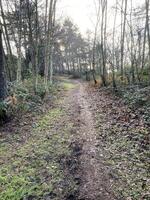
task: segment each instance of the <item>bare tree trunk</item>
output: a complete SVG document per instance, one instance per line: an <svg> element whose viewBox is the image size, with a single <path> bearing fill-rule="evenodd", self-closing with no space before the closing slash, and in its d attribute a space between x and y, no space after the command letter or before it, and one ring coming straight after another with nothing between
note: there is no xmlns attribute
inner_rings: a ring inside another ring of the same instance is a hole
<svg viewBox="0 0 150 200"><path fill-rule="evenodd" d="M19 36L18 45L18 49L17 47L18 53L17 68L17 82L20 82L22 78L21 74L22 68L22 60L21 55L22 57L21 50L21 45L22 31L22 18L21 14L22 16L21 11L21 0L19 2L20 9L19 10L19 28L18 26L19 31L19 35L18 38Z"/></svg>
<svg viewBox="0 0 150 200"><path fill-rule="evenodd" d="M38 55L38 51L39 37L39 31L38 16L38 4L37 0L35 0L36 12L36 17L35 15L36 20L35 18L36 24L36 37L35 52L35 84L34 82L35 86L35 93L37 91L38 81L38 72L39 68Z"/></svg>
<svg viewBox="0 0 150 200"><path fill-rule="evenodd" d="M113 84L113 88L114 88L118 87L116 86L115 77L115 40L116 26L117 11L117 8L118 0L116 0L115 16L114 20L113 35L113 59L112 72Z"/></svg>
<svg viewBox="0 0 150 200"><path fill-rule="evenodd" d="M132 14L133 10L132 5L132 0L131 1L131 5L130 20L130 28L131 42L131 48L130 46L131 50L131 71L132 79L132 83L135 83L135 66L134 68L135 63L134 60L135 62L133 50L134 44L134 37L132 27Z"/></svg>
<svg viewBox="0 0 150 200"><path fill-rule="evenodd" d="M122 33L120 34L122 34L121 43L121 78L123 81L124 71L124 48L125 38L126 24L126 20L127 8L127 4L128 0L125 0L124 15L123 25L122 29ZM123 3L124 0L122 1Z"/></svg>
<svg viewBox="0 0 150 200"><path fill-rule="evenodd" d="M149 57L150 55L150 35L149 22L149 0L145 0L146 2L146 21L147 35L148 39L149 51Z"/></svg>
<svg viewBox="0 0 150 200"><path fill-rule="evenodd" d="M2 2L2 0L0 0L1 15L2 17L3 22L4 30L3 34L5 35L4 38L5 36L5 41L7 49L8 55L8 65L11 65L7 67L9 68L8 70L10 71L9 69L15 68L13 67L15 67L13 62L13 58L12 51L10 43L10 39L9 37L7 28L6 23L4 12ZM11 73L9 73L10 82L12 80Z"/></svg>
<svg viewBox="0 0 150 200"><path fill-rule="evenodd" d="M19 1L19 8L20 6L19 12L20 10L19 15L19 20L17 24L18 38L17 37L15 33L15 31L13 27L11 27L12 37L15 43L15 47L16 45L18 59L17 60L17 75L16 73L14 77L16 78L16 80L18 79L17 83L18 82L20 82L22 78L21 74L22 68L22 61L21 46L21 42L18 42L21 40L22 36L22 31L21 27L22 26L21 11L21 1ZM9 1L7 0L6 3L7 8L8 12L14 12ZM8 9L11 8L11 11ZM14 60L11 61L14 62ZM15 68L14 66L13 70ZM8 52L10 51L9 49ZM15 8L16 10L16 7ZM21 23L21 26L20 25Z"/></svg>
<svg viewBox="0 0 150 200"><path fill-rule="evenodd" d="M45 57L44 61L45 59L45 64L44 77L44 81L46 92L48 90L47 86L48 82L48 62L47 64L48 60L47 62L47 55L48 57L47 52L47 33L48 35L47 30L47 22L48 8L48 0L46 0L45 11Z"/></svg>
<svg viewBox="0 0 150 200"><path fill-rule="evenodd" d="M27 6L28 21L29 31L29 41L31 53L31 59L33 71L34 75L35 75L36 64L35 59L35 44L33 39L32 26L32 21L30 11L30 7L29 0L26 0Z"/></svg>
<svg viewBox="0 0 150 200"><path fill-rule="evenodd" d="M52 66L52 46L51 41L52 43L52 37L51 39L52 35L52 26L53 20L52 22L53 12L53 6L54 0L50 0L49 15L48 24L47 43L48 47L47 45L47 62L50 72L50 77L51 79L52 68L51 70ZM52 83L52 80L49 81Z"/></svg>
<svg viewBox="0 0 150 200"><path fill-rule="evenodd" d="M92 73L94 82L96 85L97 81L95 75L95 63L96 65L95 60L95 56L96 46L97 34L100 18L100 7L101 3L100 5L100 0L99 1L99 2L97 14L97 19L95 27L94 36L93 46L92 53Z"/></svg>
<svg viewBox="0 0 150 200"><path fill-rule="evenodd" d="M146 32L147 20L145 20L145 24L144 35L143 48L142 53L142 57L141 70L143 71L145 63L145 53L146 39Z"/></svg>
<svg viewBox="0 0 150 200"><path fill-rule="evenodd" d="M4 100L4 97L5 99L7 93L6 86L5 69L4 71L4 56L3 51L2 36L2 31L0 28L0 101Z"/></svg>
<svg viewBox="0 0 150 200"><path fill-rule="evenodd" d="M50 69L50 81L52 84L53 67L53 38L54 40L53 35L55 19L55 13L57 0L50 0L49 10L48 15L48 22L47 22L46 23L46 44L45 49L46 47L45 52L45 84L46 90L48 90L47 86L48 76L48 72ZM47 6L48 5L48 1L46 1ZM47 14L47 7L46 9L46 16ZM46 18L46 22L47 20Z"/></svg>
<svg viewBox="0 0 150 200"><path fill-rule="evenodd" d="M101 46L102 62L102 76L101 74L103 85L105 86L107 85L106 80L106 32L107 16L107 0L101 0L102 13L101 26Z"/></svg>
<svg viewBox="0 0 150 200"><path fill-rule="evenodd" d="M54 32L55 22L56 18L55 20L56 16L56 6L57 0L54 0L52 11L51 18L52 18L51 27L50 42L50 82L52 85L53 79L53 53L54 39Z"/></svg>
<svg viewBox="0 0 150 200"><path fill-rule="evenodd" d="M149 54L149 64L148 62L149 66L149 84L150 82L150 34L149 21L149 0L145 0L146 10L146 22L147 36L148 40Z"/></svg>
<svg viewBox="0 0 150 200"><path fill-rule="evenodd" d="M139 74L141 63L141 48L142 50L141 44L141 40L142 36L141 38L141 32L139 32L138 35L138 57L136 65L136 69L137 79L140 84L141 79L140 81L140 74Z"/></svg>

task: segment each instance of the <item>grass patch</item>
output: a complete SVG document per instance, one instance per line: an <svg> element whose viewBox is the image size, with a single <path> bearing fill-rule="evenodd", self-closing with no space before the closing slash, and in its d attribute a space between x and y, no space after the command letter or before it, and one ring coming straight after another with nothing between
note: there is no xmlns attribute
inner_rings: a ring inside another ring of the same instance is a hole
<svg viewBox="0 0 150 200"><path fill-rule="evenodd" d="M74 83L68 82L64 82L63 85L64 90L70 90L75 88L77 86L73 84Z"/></svg>
<svg viewBox="0 0 150 200"><path fill-rule="evenodd" d="M68 176L67 191L64 192L63 188L65 184L64 183L65 175L60 161L62 157L71 155L71 151L69 147L69 143L70 131L72 124L64 124L63 118L65 118L65 110L54 108L49 111L45 114L33 125L30 138L23 144L18 148L14 149L16 144L16 140L13 145L9 145L9 141L3 140L0 147L0 153L2 160L0 170L0 200L9 200L34 199L47 199L45 198L61 199L65 196L68 191L72 189L73 182Z"/></svg>
<svg viewBox="0 0 150 200"><path fill-rule="evenodd" d="M77 87L78 86L74 83L72 83L74 82L70 80L65 77L59 77L58 81L60 82L60 86L62 89L67 91L73 89Z"/></svg>

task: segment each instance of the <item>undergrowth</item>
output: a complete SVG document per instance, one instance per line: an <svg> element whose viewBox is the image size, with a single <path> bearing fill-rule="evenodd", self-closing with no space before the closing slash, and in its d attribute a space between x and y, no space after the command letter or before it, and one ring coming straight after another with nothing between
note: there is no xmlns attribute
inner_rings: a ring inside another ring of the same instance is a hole
<svg viewBox="0 0 150 200"><path fill-rule="evenodd" d="M124 103L128 105L131 109L135 111L139 111L140 115L144 118L146 124L149 125L150 125L150 87L144 87L144 88L137 86L131 86L133 87L129 87L122 89L118 90L118 95L123 99Z"/></svg>
<svg viewBox="0 0 150 200"><path fill-rule="evenodd" d="M99 151L100 158L104 163L107 169L112 181L112 187L116 197L119 199L132 200L150 200L149 162L149 136L150 114L149 110L150 106L150 96L149 87L143 88L134 87L129 89L124 88L118 92L119 98L114 93L110 92L110 89L101 89L100 91L96 89L90 93L92 100L96 105L94 110L95 114L96 126L98 134L98 138L100 142ZM103 158L101 151L103 148Z"/></svg>
<svg viewBox="0 0 150 200"><path fill-rule="evenodd" d="M34 91L33 84L33 79L29 78L24 80L25 81L18 83L14 82L8 84L8 94L6 99L0 102L0 125L2 125L7 122L7 118L12 118L14 115L19 114L23 115L28 112L35 112L41 108L47 98L52 102L53 98L59 89L60 86L57 83L51 84L48 82L48 94L45 90L45 87L43 78L39 77L38 79L38 83L37 87L36 92Z"/></svg>

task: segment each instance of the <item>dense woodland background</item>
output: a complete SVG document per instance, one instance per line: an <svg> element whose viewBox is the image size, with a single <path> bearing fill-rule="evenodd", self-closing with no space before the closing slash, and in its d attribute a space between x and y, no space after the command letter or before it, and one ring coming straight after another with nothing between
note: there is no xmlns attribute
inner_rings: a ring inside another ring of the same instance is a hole
<svg viewBox="0 0 150 200"><path fill-rule="evenodd" d="M32 77L35 93L38 86L38 76L44 77L43 82L46 91L49 79L52 83L53 74L60 73L67 73L79 77L85 76L88 81L91 73L96 83L96 75L100 80L102 85L106 86L111 85L115 88L119 85L149 85L150 69L149 65L150 49L149 16L149 0L143 1L142 7L133 8L132 4L132 0L128 0L116 1L112 10L114 14L114 23L112 31L108 26L107 20L108 2L105 0L96 2L96 11L97 19L94 32L88 30L86 36L81 35L77 26L68 18L61 20L56 20L56 11L59 1L55 0L47 1L29 0L11 1L4 0L0 2L1 12L1 32L3 40L3 49L1 53L3 60L4 69L1 67L1 82L20 82L27 78ZM6 87L1 89L1 98L5 97L6 93ZM118 15L120 18L120 23L118 26ZM2 73L6 76L4 78Z"/></svg>

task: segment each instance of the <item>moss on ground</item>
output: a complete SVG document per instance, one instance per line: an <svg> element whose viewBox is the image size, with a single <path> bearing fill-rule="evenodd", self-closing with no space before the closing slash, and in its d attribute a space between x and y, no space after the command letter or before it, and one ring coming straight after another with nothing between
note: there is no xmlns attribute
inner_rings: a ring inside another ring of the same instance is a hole
<svg viewBox="0 0 150 200"><path fill-rule="evenodd" d="M63 88L66 90L74 89L75 87L75 85L70 82L64 82L63 84Z"/></svg>
<svg viewBox="0 0 150 200"><path fill-rule="evenodd" d="M65 78L66 77L63 77L59 78L59 79L61 86L61 88L66 91L73 89L77 87L77 85L72 82L73 81Z"/></svg>
<svg viewBox="0 0 150 200"><path fill-rule="evenodd" d="M18 136L14 137L9 145L9 141L5 139L2 139L0 147L0 166L0 200L42 199L63 199L68 193L75 189L75 184L72 177L67 176L67 183L65 182L66 178L65 170L61 161L63 157L64 158L71 155L70 142L69 143L70 135L70 131L73 125L65 122L66 113L64 109L60 108L53 108L45 114L39 118L39 120L34 123L30 131L30 136L25 142L18 146L17 144ZM65 88L70 89L74 86L71 83L65 83Z"/></svg>

